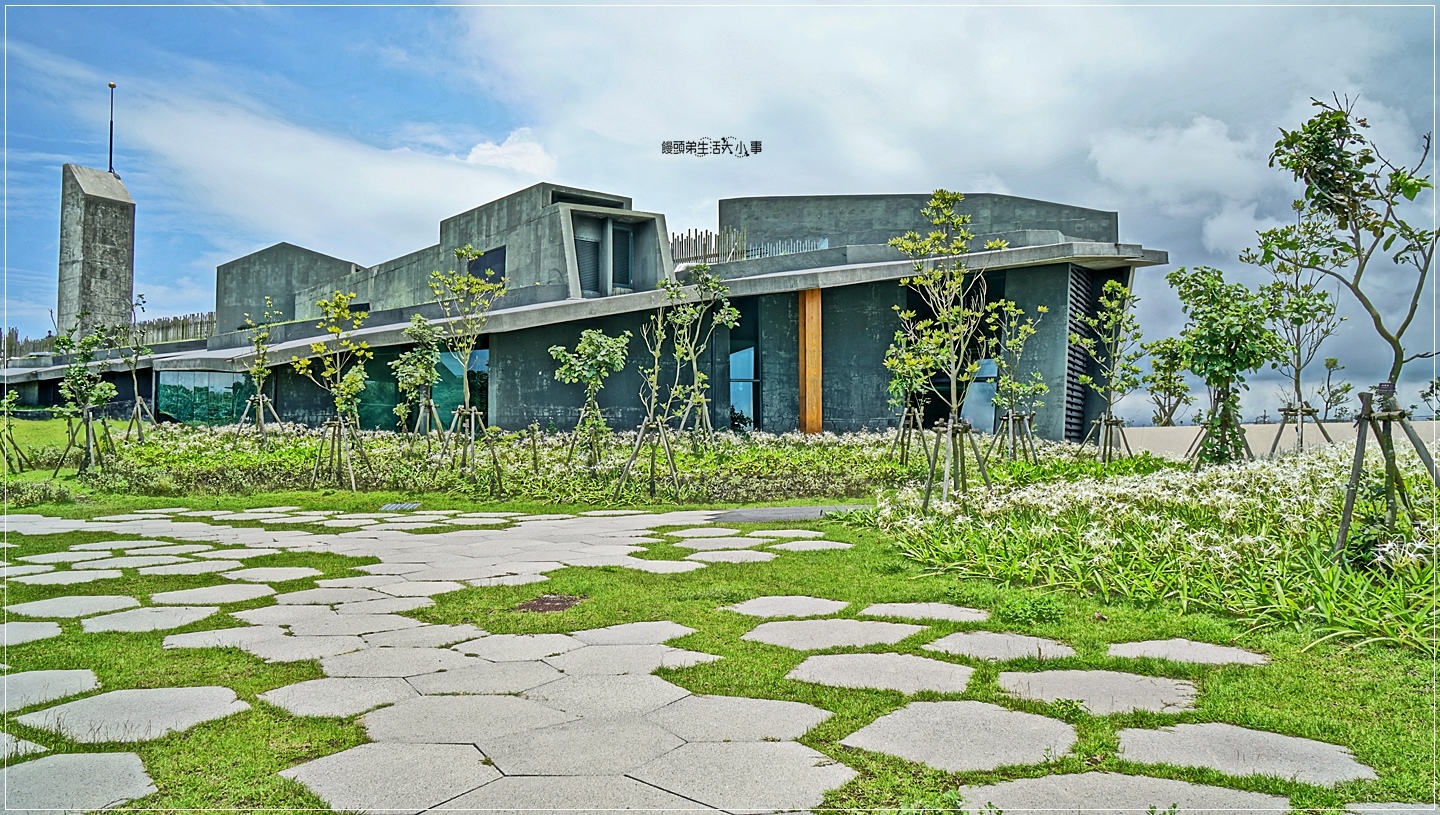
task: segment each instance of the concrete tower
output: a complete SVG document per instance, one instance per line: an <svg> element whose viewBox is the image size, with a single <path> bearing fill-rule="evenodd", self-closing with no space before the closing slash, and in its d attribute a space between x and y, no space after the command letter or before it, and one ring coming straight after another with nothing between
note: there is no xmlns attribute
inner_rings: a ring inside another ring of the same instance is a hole
<svg viewBox="0 0 1440 815"><path fill-rule="evenodd" d="M131 320L134 270L135 203L118 176L108 172L66 163L62 169L62 187L58 297L56 319L59 331L63 333L75 326L83 313L82 332L98 325L113 325Z"/></svg>

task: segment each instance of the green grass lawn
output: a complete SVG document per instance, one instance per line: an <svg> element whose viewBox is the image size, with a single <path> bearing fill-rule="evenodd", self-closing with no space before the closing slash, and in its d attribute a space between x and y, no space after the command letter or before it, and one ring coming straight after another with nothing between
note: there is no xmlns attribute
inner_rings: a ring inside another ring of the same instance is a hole
<svg viewBox="0 0 1440 815"><path fill-rule="evenodd" d="M951 623L922 620L928 630L899 644L834 652L902 652L969 665L977 669L965 694L921 694L830 688L784 678L808 654L739 639L762 620L720 610L725 605L769 594L806 594L852 602L839 616L854 616L871 602L940 601L990 609L1018 607L1041 592L923 573L877 533L828 522L739 525L744 529L810 527L856 546L846 551L783 553L770 563L718 564L683 574L655 575L615 567L569 568L551 574L548 582L515 587L473 588L438 596L434 606L406 614L432 623L471 623L493 633L564 632L633 621L672 620L698 630L671 645L723 656L716 662L657 673L692 692L800 701L835 712L801 741L857 770L860 776L828 796L826 806L888 808L934 803L958 785L1089 769L1156 775L1289 796L1296 808L1328 808L1365 800L1428 801L1436 782L1432 736L1435 665L1422 654L1377 646L1354 648L1323 645L1304 651L1306 632L1250 634L1235 620L1158 605L1148 608L1059 594L1050 618L1021 622ZM233 622L221 615L172 632L83 634L77 621L64 622L62 637L10 647L5 660L13 670L90 668L104 689L216 684L234 688L251 711L138 745L84 745L9 722L7 732L57 751L130 750L139 753L160 791L128 809L238 808L279 809L324 807L305 787L275 775L283 769L366 741L357 718L298 718L255 698L267 690L321 676L317 662L269 664L236 649L161 650L165 634L213 628ZM893 757L840 747L840 739L911 700L972 699L1070 720L1081 736L1072 754L1041 764L951 775ZM1097 717L1050 705L1018 701L999 693L994 664L925 651L919 646L953 631L981 629L1014 631L1062 640L1077 649L1072 659L1005 662L1004 669L1100 668L1191 680L1200 688L1195 711L1178 714L1131 713ZM1216 721L1347 745L1379 774L1379 781L1343 783L1332 789L1262 777L1233 778L1209 771L1128 764L1115 757L1119 728ZM93 503L46 506L23 511L79 517L150 507L233 508L288 504L311 508L371 510L402 495L284 493L198 500L104 498ZM1120 660L1104 656L1108 643L1175 637L1238 645L1270 655L1267 666L1194 666L1158 660ZM147 593L227 583L218 575L147 577L128 572L122 579L75 586L8 586L6 604L72 594L131 594L145 601ZM324 575L279 586L281 592L313 587L315 579L358 575L351 567L374 561L330 554L286 553L247 560L247 566L313 566ZM10 535L6 560L116 536L88 532L45 536ZM546 614L514 611L515 605L543 594L570 594L586 598L568 611ZM644 557L681 558L690 551L660 543ZM424 502L425 508L497 508L448 500ZM224 607L226 611L271 604L264 599ZM558 507L520 504L503 507L554 512Z"/></svg>

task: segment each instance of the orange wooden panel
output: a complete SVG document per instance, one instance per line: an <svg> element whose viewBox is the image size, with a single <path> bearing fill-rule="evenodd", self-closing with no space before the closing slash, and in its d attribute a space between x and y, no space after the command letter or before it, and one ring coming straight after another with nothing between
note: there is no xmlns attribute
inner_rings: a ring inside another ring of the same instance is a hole
<svg viewBox="0 0 1440 815"><path fill-rule="evenodd" d="M821 292L818 288L799 291L799 374L800 430L804 433L821 433L823 428L822 379Z"/></svg>

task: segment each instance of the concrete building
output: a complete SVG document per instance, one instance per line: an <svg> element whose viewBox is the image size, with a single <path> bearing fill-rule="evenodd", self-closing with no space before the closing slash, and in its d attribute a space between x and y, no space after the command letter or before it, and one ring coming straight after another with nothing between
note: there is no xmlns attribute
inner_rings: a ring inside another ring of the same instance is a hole
<svg viewBox="0 0 1440 815"><path fill-rule="evenodd" d="M412 313L441 318L428 286L430 272L455 268L454 248L468 245L483 253L468 269L504 277L510 290L491 314L480 349L465 364L447 357L435 398L444 412L459 403L460 377L469 377L491 422L505 428L573 425L583 397L581 388L556 382L549 346L573 346L584 328L633 332L630 366L610 378L601 400L614 427L634 427L640 420L639 329L662 300L657 283L679 274L663 214L635 210L627 197L542 183L442 221L436 244L370 267L282 243L222 265L217 270L216 334L199 347L158 348L153 363L159 409L187 421L234 421L247 395L248 336L241 329L245 314L259 315L267 295L290 321L274 329L272 359L306 355L315 331L315 301L339 291L356 292L356 305L371 313L359 335L376 350L361 407L363 425L392 428L397 393L387 364L407 347L402 332ZM898 326L895 308L914 308L914 296L897 282L912 272L912 262L885 243L908 230L929 231L921 213L929 194L904 195L756 197L721 200L717 225L723 234L744 234L743 251L710 266L727 284L742 320L734 330L717 329L703 364L710 383L714 425L746 425L769 431L844 431L895 426L898 414L888 403L883 358ZM979 247L992 237L1007 240L1008 249L972 252L966 264L985 273L990 299L1010 299L1032 315L1040 304L1050 308L1026 354L1051 389L1036 422L1039 435L1078 439L1101 406L1078 382L1087 359L1066 341L1079 316L1094 312L1097 292L1108 278L1129 283L1135 269L1168 262L1166 253L1120 242L1116 213L1001 195L974 194L963 202ZM317 423L331 413L327 396L282 365L273 378L275 403L283 419ZM975 384L964 413L985 431L993 427L992 383Z"/></svg>
<svg viewBox="0 0 1440 815"><path fill-rule="evenodd" d="M58 331L65 332L77 326L85 333L97 325L113 325L130 322L133 291L135 224L136 205L120 178L113 173L66 163L62 168L59 256L59 280L56 317Z"/></svg>

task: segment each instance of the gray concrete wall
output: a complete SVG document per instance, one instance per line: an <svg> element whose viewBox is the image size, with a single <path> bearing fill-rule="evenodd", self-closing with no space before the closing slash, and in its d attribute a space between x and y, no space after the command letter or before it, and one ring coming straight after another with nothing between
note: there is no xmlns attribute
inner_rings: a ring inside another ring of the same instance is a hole
<svg viewBox="0 0 1440 815"><path fill-rule="evenodd" d="M61 209L56 320L58 329L64 333L79 324L83 334L96 326L130 323L134 269L135 203L118 177L108 172L66 163L62 168Z"/></svg>
<svg viewBox="0 0 1440 815"><path fill-rule="evenodd" d="M920 215L931 193L916 194L836 196L783 196L722 199L719 203L719 228L743 228L748 243L757 244L781 240L828 238L832 247L854 244L883 244L910 229L925 234L933 227ZM957 210L972 217L971 231L978 234L1032 229L1055 230L1075 238L1112 243L1118 241L1118 217L1116 213L1010 196L983 193L968 195Z"/></svg>
<svg viewBox="0 0 1440 815"><path fill-rule="evenodd" d="M297 311L303 306L313 319L314 300L299 300L296 292L313 287L328 289L322 296L328 297L344 285L358 268L354 263L287 243L280 243L217 267L216 283L216 334L237 331L244 325L246 312L258 322L264 311L264 300L267 295L286 320L297 320Z"/></svg>
<svg viewBox="0 0 1440 815"><path fill-rule="evenodd" d="M1124 430L1132 452L1148 451L1158 455L1183 456L1194 442L1201 430L1198 426L1175 427L1130 427ZM1280 424L1252 424L1244 426L1248 443L1256 456L1264 456L1269 450L1280 428ZM1411 424L1433 453L1440 444L1440 421L1416 421ZM1325 429L1335 442L1355 442L1356 428L1351 422L1326 422ZM1305 445L1308 449L1323 446L1327 443L1314 425L1306 423L1305 432ZM1294 425L1288 425L1281 439L1279 450L1294 450L1299 440ZM1396 445L1405 449L1411 449L1400 430L1396 428ZM1367 440L1367 455L1379 455L1373 436Z"/></svg>
<svg viewBox="0 0 1440 815"><path fill-rule="evenodd" d="M1031 318L1038 316L1038 306L1045 305L1050 310L1036 323L1036 333L1027 342L1021 370L1022 377L1036 370L1041 372L1050 391L1043 399L1045 405L1037 410L1034 429L1037 435L1046 439L1056 440L1064 438L1065 416L1065 391L1069 380L1066 362L1068 342L1069 264L1052 264L1022 269L1013 269L1005 271L1003 285L991 293L991 299L1005 298L1014 302Z"/></svg>
<svg viewBox="0 0 1440 815"><path fill-rule="evenodd" d="M778 434L799 429L799 374L798 294L794 292L761 296L758 303L761 380L761 429ZM822 384L825 363L822 355ZM828 291L822 294L822 309L824 301ZM825 326L822 310L822 333Z"/></svg>
<svg viewBox="0 0 1440 815"><path fill-rule="evenodd" d="M891 426L898 423L898 412L890 406L886 389L890 376L884 365L884 357L900 324L893 307L905 305L905 289L894 283L884 282L821 290L822 362L822 396L823 426L826 431L843 432Z"/></svg>

